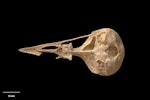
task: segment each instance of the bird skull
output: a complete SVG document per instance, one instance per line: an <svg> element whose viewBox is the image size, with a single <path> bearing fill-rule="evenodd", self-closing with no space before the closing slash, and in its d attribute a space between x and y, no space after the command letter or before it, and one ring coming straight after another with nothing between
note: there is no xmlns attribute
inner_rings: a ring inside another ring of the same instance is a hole
<svg viewBox="0 0 150 100"><path fill-rule="evenodd" d="M57 59L62 58L70 60L72 60L72 55L80 57L86 64L91 72L102 76L109 76L117 72L121 66L122 63L124 58L125 52L124 46L120 37L117 32L112 29L108 28L104 28L102 29L96 30L92 32L88 35L82 36L75 38L61 41L57 42L43 44L35 46L29 47L27 47L19 49L20 52L31 54L39 56L40 55L44 52L49 53L54 53L58 55L59 56L55 58ZM79 47L75 48L73 48L72 43L67 44L63 44L63 43L68 42L79 39L83 38L87 37L88 37L86 41ZM55 46L58 48L54 49L44 49L42 48L46 47L49 46Z"/></svg>

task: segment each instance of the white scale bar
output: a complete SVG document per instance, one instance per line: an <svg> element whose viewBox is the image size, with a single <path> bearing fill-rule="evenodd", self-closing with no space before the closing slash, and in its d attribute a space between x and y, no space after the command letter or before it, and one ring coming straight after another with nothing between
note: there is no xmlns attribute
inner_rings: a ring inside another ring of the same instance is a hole
<svg viewBox="0 0 150 100"><path fill-rule="evenodd" d="M20 93L20 91L4 91L1 93Z"/></svg>

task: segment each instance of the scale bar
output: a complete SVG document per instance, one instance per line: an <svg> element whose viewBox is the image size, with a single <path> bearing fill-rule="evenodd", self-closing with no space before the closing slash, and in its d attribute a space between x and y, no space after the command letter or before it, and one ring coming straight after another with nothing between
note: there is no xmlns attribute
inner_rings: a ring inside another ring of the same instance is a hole
<svg viewBox="0 0 150 100"><path fill-rule="evenodd" d="M20 93L20 91L4 91L1 93Z"/></svg>

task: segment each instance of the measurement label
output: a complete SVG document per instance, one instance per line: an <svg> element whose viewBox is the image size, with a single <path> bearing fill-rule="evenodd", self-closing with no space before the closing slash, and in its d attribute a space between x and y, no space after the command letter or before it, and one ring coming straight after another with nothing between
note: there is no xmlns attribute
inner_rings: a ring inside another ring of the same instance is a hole
<svg viewBox="0 0 150 100"><path fill-rule="evenodd" d="M15 95L13 95L9 94L8 97L15 97Z"/></svg>
<svg viewBox="0 0 150 100"><path fill-rule="evenodd" d="M8 94L8 98L14 98L15 96L15 94L19 94L21 92L19 91L4 91L1 93Z"/></svg>

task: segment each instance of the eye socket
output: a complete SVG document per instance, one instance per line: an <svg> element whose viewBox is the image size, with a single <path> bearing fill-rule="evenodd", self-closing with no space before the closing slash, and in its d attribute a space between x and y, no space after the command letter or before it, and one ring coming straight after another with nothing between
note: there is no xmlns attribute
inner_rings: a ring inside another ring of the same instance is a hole
<svg viewBox="0 0 150 100"><path fill-rule="evenodd" d="M96 39L97 38L93 37L90 43L91 44L89 44L82 49L84 50L92 50L94 48Z"/></svg>
<svg viewBox="0 0 150 100"><path fill-rule="evenodd" d="M112 57L114 57L118 54L118 50L117 50L116 46L112 45L110 45L106 50L105 52Z"/></svg>

